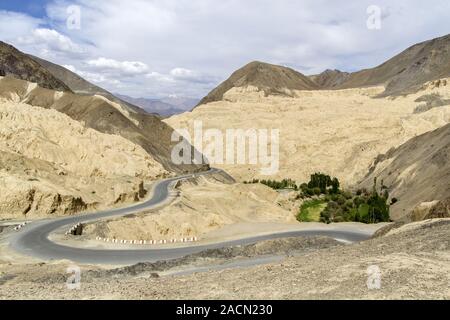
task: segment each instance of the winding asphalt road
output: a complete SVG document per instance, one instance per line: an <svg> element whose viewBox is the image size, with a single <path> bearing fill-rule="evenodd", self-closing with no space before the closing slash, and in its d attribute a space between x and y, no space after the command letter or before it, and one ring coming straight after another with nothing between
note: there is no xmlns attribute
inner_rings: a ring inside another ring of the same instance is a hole
<svg viewBox="0 0 450 320"><path fill-rule="evenodd" d="M168 199L171 188L175 182L189 178L193 174L159 181L154 187L152 197L148 200L133 206L90 214L34 222L23 228L10 239L10 247L23 254L45 260L56 260L67 259L78 263L95 264L128 265L140 262L152 262L177 258L209 249L221 248L230 246L250 244L265 240L281 238L304 236L328 236L342 241L355 242L365 240L370 237L370 234L345 230L306 230L276 233L211 244L195 245L184 247L161 249L150 249L144 246L139 249L97 249L73 247L53 242L49 238L50 234L58 231L67 230L74 224L90 222L107 218L124 216L160 206ZM196 176L221 172L217 169L212 169L206 172L196 174Z"/></svg>

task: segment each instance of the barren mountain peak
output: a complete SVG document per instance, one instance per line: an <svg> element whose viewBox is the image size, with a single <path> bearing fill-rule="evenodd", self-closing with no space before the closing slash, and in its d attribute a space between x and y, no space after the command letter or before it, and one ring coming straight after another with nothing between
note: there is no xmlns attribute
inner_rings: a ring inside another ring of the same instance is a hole
<svg viewBox="0 0 450 320"><path fill-rule="evenodd" d="M310 76L309 78L313 81L322 89L331 89L335 88L339 86L349 78L350 74L336 69L326 69L326 70L319 74Z"/></svg>
<svg viewBox="0 0 450 320"><path fill-rule="evenodd" d="M304 75L290 68L259 61L252 61L236 71L225 81L213 90L204 98L200 101L199 105L222 100L225 92L235 87L241 87L254 86L268 94L273 94L284 95L286 90L311 90L318 89L318 85Z"/></svg>

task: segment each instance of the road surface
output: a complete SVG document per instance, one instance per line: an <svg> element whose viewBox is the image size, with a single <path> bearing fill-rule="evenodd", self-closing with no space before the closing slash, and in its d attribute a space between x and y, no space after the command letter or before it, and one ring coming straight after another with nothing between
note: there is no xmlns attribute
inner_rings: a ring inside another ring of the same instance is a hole
<svg viewBox="0 0 450 320"><path fill-rule="evenodd" d="M152 249L144 246L136 249L99 249L72 247L53 242L49 239L49 235L56 231L67 230L72 226L78 223L84 223L114 217L124 216L160 206L168 199L172 186L176 182L193 176L189 175L160 181L154 187L152 197L148 200L133 206L90 214L74 216L49 220L36 221L28 225L13 236L10 241L10 247L23 254L45 260L58 260L65 259L80 263L93 264L128 265L140 262L152 262L177 258L209 249L213 249L231 246L252 244L260 241L272 239L303 236L328 236L342 241L353 242L365 240L370 237L370 234L353 231L343 230L306 230L274 233L266 235L250 237L217 243L173 248ZM198 176L215 173L221 171L215 168L209 171L195 174Z"/></svg>

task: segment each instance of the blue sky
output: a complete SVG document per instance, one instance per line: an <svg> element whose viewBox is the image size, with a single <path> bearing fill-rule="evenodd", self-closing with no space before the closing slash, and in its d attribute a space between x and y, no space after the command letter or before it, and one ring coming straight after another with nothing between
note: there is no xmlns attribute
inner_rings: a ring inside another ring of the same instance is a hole
<svg viewBox="0 0 450 320"><path fill-rule="evenodd" d="M306 74L318 73L328 68L349 71L376 66L413 44L450 33L450 2L446 0L355 0L351 1L301 0L224 0L220 1L196 0L126 0L92 1L84 0L13 1L0 0L0 39L12 44L21 50L65 66L89 80L111 91L138 97L161 97L173 94L200 98L237 69L254 59L289 66ZM369 28L368 23L375 17L380 23L380 28ZM72 28L68 21L79 21L79 27ZM74 16L73 6L79 9L79 15ZM374 14L373 5L380 11Z"/></svg>
<svg viewBox="0 0 450 320"><path fill-rule="evenodd" d="M45 9L46 5L49 1L39 0L21 0L17 1L11 0L0 0L0 9L10 11L22 12L35 17L43 17L47 14Z"/></svg>

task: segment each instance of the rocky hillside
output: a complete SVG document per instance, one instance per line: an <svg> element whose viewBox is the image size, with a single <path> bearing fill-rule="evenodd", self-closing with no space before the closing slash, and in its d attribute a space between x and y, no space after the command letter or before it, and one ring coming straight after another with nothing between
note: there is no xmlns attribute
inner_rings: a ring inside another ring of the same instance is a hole
<svg viewBox="0 0 450 320"><path fill-rule="evenodd" d="M74 93L87 94L108 94L107 91L93 84L79 76L75 73L62 66L53 63L35 56L27 55L32 59L38 63L56 78L68 86Z"/></svg>
<svg viewBox="0 0 450 320"><path fill-rule="evenodd" d="M409 93L416 91L424 83L430 81L448 77L450 76L450 34L442 37L423 42L412 46L384 63L374 68L364 70L350 74L347 79L341 85L334 87L340 89L370 86L383 84L386 88L384 95L395 95ZM323 88L331 88L326 86Z"/></svg>
<svg viewBox="0 0 450 320"><path fill-rule="evenodd" d="M344 82L348 80L350 73L344 72L342 72L338 70L330 70L328 69L320 74L311 76L309 78L314 82L322 89L332 89L340 87Z"/></svg>
<svg viewBox="0 0 450 320"><path fill-rule="evenodd" d="M37 62L25 54L16 49L12 46L1 41L0 42L0 76L11 76L39 84L41 87L61 91L70 91L69 86L54 76Z"/></svg>
<svg viewBox="0 0 450 320"><path fill-rule="evenodd" d="M401 218L408 220L420 220L426 217L439 202L450 198L450 123L438 129L413 138L397 148L391 150L383 155L379 156L370 170L370 174L359 185L370 188L376 176L379 181L383 180L384 185L388 188L391 199L395 198L397 201L391 207L391 217L397 220ZM449 209L441 209L442 215Z"/></svg>
<svg viewBox="0 0 450 320"><path fill-rule="evenodd" d="M272 94L285 95L287 90L313 90L320 87L307 77L300 73L294 70L289 68L256 61L248 64L236 71L225 81L213 90L205 97L200 101L199 105L222 100L225 93L230 89L250 86L255 87L263 91L267 94Z"/></svg>

